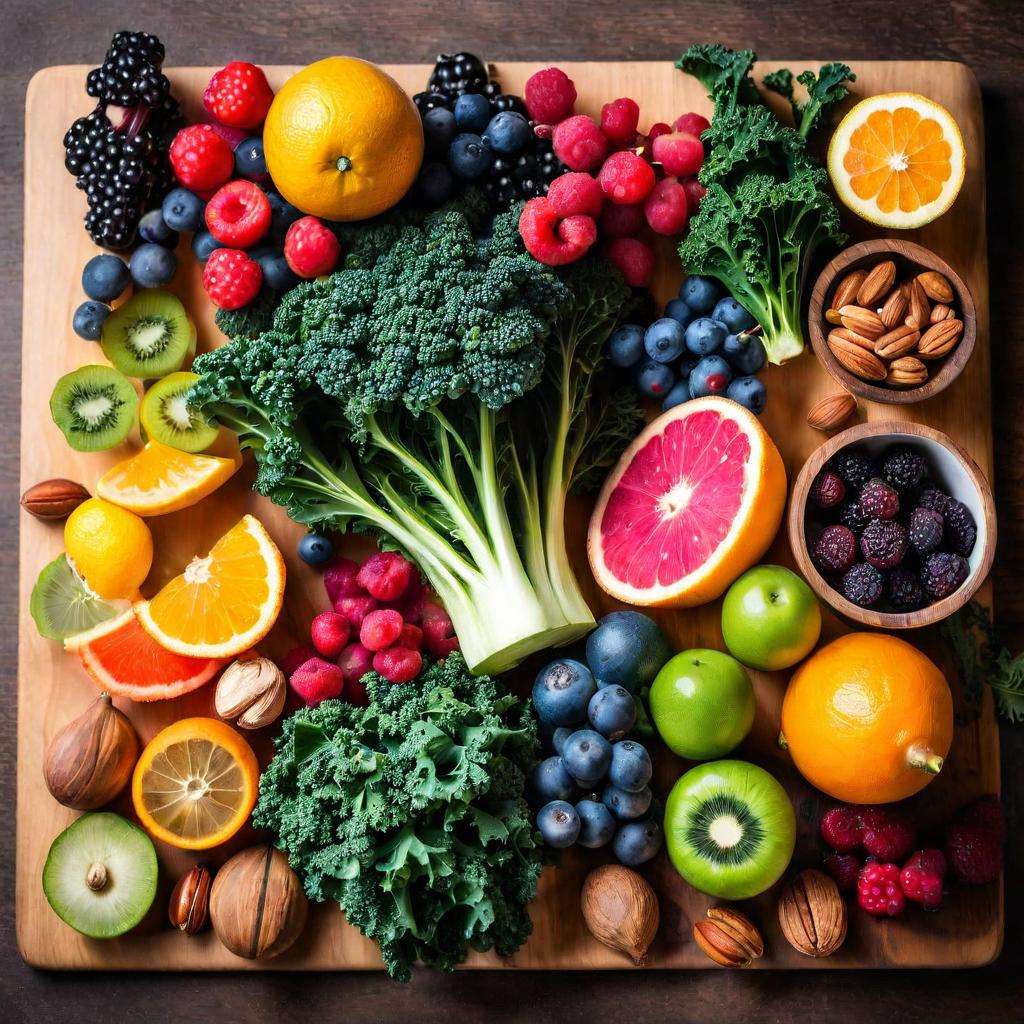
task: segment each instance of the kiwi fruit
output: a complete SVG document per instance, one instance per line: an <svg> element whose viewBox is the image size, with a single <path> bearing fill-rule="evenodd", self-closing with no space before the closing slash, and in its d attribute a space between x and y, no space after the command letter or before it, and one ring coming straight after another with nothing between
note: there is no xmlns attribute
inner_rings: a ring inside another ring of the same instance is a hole
<svg viewBox="0 0 1024 1024"><path fill-rule="evenodd" d="M91 452L106 450L120 443L126 438L134 423L138 400L136 390L123 374L112 367L94 364L80 367L59 379L51 395L50 408L53 420L63 433L69 445L76 451Z"/></svg>
<svg viewBox="0 0 1024 1024"><path fill-rule="evenodd" d="M210 446L218 436L218 427L200 412L190 407L187 401L188 392L199 376L189 372L177 372L170 374L150 387L143 397L140 413L140 420L147 437L183 451L193 453L201 452Z"/></svg>
<svg viewBox="0 0 1024 1024"><path fill-rule="evenodd" d="M104 323L100 343L104 353L116 369L129 376L144 379L156 379L179 369L194 346L195 331L180 300L170 293L155 289L147 289L139 292L109 315Z"/></svg>
<svg viewBox="0 0 1024 1024"><path fill-rule="evenodd" d="M31 593L29 610L41 636L60 642L91 629L125 610L127 602L108 602L91 591L74 569L65 554L61 555L42 569Z"/></svg>

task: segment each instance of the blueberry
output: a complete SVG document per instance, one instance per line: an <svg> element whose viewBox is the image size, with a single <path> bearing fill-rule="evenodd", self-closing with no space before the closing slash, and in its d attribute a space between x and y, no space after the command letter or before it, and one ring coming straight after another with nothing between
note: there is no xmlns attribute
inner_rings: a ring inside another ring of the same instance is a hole
<svg viewBox="0 0 1024 1024"><path fill-rule="evenodd" d="M652 798L652 793L648 785L635 792L621 789L614 785L607 785L602 794L602 801L619 820L634 820L643 816L649 809Z"/></svg>
<svg viewBox="0 0 1024 1024"><path fill-rule="evenodd" d="M456 100L454 111L454 121L460 131L482 134L491 120L492 112L490 100L481 93L465 93Z"/></svg>
<svg viewBox="0 0 1024 1024"><path fill-rule="evenodd" d="M663 411L667 411L690 400L691 396L690 394L687 380L684 379L677 382L664 398L661 406Z"/></svg>
<svg viewBox="0 0 1024 1024"><path fill-rule="evenodd" d="M263 283L272 290L279 291L286 291L299 284L299 278L291 269L282 253L272 251L261 255L257 259L263 273Z"/></svg>
<svg viewBox="0 0 1024 1024"><path fill-rule="evenodd" d="M194 234L191 245L192 250L197 259L201 262L205 262L215 250L223 246L209 231L203 230L199 230Z"/></svg>
<svg viewBox="0 0 1024 1024"><path fill-rule="evenodd" d="M155 243L144 243L137 248L131 257L129 266L132 279L139 287L146 288L160 287L166 284L173 278L177 268L177 260L173 251Z"/></svg>
<svg viewBox="0 0 1024 1024"><path fill-rule="evenodd" d="M661 398L671 390L675 383L675 374L672 369L664 364L650 360L646 360L639 366L636 378L636 386L642 395L649 398Z"/></svg>
<svg viewBox="0 0 1024 1024"><path fill-rule="evenodd" d="M448 108L438 106L431 109L423 117L424 142L426 151L433 155L443 155L447 150L456 134L456 118Z"/></svg>
<svg viewBox="0 0 1024 1024"><path fill-rule="evenodd" d="M683 353L685 346L685 339L684 330L680 323L672 318L666 317L657 320L648 328L644 335L644 347L647 354L651 359L661 363L672 363Z"/></svg>
<svg viewBox="0 0 1024 1024"><path fill-rule="evenodd" d="M726 396L756 414L760 414L766 405L767 392L764 384L754 376L742 376L733 380L726 390Z"/></svg>
<svg viewBox="0 0 1024 1024"><path fill-rule="evenodd" d="M652 618L638 611L614 611L602 617L586 641L586 659L595 676L603 682L621 686L633 693L651 684L658 672L672 654L663 631Z"/></svg>
<svg viewBox="0 0 1024 1024"><path fill-rule="evenodd" d="M670 317L678 322L685 328L694 319L696 315L682 299L676 298L671 300L666 304L665 311L665 316Z"/></svg>
<svg viewBox="0 0 1024 1024"><path fill-rule="evenodd" d="M172 249L177 246L179 239L178 233L170 228L164 220L160 209L153 209L144 214L140 219L138 229L138 234L144 241L154 243Z"/></svg>
<svg viewBox="0 0 1024 1024"><path fill-rule="evenodd" d="M532 131L528 121L522 114L515 111L507 110L498 113L490 120L483 135L484 142L497 153L505 155L517 154L524 150L532 138Z"/></svg>
<svg viewBox="0 0 1024 1024"><path fill-rule="evenodd" d="M303 213L296 207L284 200L278 193L268 192L266 196L271 208L271 223L269 231L270 237L279 244L283 244L288 229L294 222L302 217Z"/></svg>
<svg viewBox="0 0 1024 1024"><path fill-rule="evenodd" d="M83 290L88 297L97 301L109 303L118 297L129 284L131 279L128 267L121 258L110 254L100 254L91 258L83 268L81 280Z"/></svg>
<svg viewBox="0 0 1024 1024"><path fill-rule="evenodd" d="M609 782L619 789L628 792L639 792L649 784L653 771L652 761L646 748L636 741L627 739L614 743L612 749L612 758L608 775Z"/></svg>
<svg viewBox="0 0 1024 1024"><path fill-rule="evenodd" d="M455 181L451 171L446 164L434 161L425 163L419 173L415 186L418 196L427 207L437 207L446 202L453 194L455 187Z"/></svg>
<svg viewBox="0 0 1024 1024"><path fill-rule="evenodd" d="M298 547L298 554L303 561L312 566L324 565L334 557L334 545L327 537L313 533L304 536L300 541Z"/></svg>
<svg viewBox="0 0 1024 1024"><path fill-rule="evenodd" d="M619 828L613 840L613 851L620 862L628 866L637 866L651 860L661 849L663 838L661 829L656 821L648 820L627 823Z"/></svg>
<svg viewBox="0 0 1024 1024"><path fill-rule="evenodd" d="M612 814L604 804L595 800L585 799L576 803L576 809L580 819L580 829L577 841L582 846L593 849L603 847L611 841L616 829L616 822Z"/></svg>
<svg viewBox="0 0 1024 1024"><path fill-rule="evenodd" d="M715 306L711 316L715 319L725 323L730 333L737 333L741 331L748 330L756 325L754 317L735 299L730 296L726 296L719 300Z"/></svg>
<svg viewBox="0 0 1024 1024"><path fill-rule="evenodd" d="M261 178L267 174L267 169L262 138L258 137L251 137L243 140L234 151L235 169L237 175L247 178Z"/></svg>
<svg viewBox="0 0 1024 1024"><path fill-rule="evenodd" d="M560 726L554 730L551 743L554 750L559 754L562 752L565 742L572 732L571 728Z"/></svg>
<svg viewBox="0 0 1024 1024"><path fill-rule="evenodd" d="M625 324L614 330L607 341L607 351L609 362L614 366L621 368L628 368L633 366L642 358L644 351L644 333L643 328L635 324Z"/></svg>
<svg viewBox="0 0 1024 1024"><path fill-rule="evenodd" d="M721 294L721 288L718 282L711 278L692 275L683 282L679 292L679 298L683 300L695 314L705 314L711 311Z"/></svg>
<svg viewBox="0 0 1024 1024"><path fill-rule="evenodd" d="M631 730L636 720L636 711L635 700L631 693L621 686L616 685L599 689L590 700L588 707L588 718L594 729L612 741L619 739Z"/></svg>
<svg viewBox="0 0 1024 1024"><path fill-rule="evenodd" d="M569 847L575 843L579 835L581 827L580 817L574 805L562 800L555 800L544 806L537 815L537 826L544 840L549 846L560 849Z"/></svg>
<svg viewBox="0 0 1024 1024"><path fill-rule="evenodd" d="M565 742L561 756L567 771L576 781L585 786L593 785L605 776L611 761L611 745L605 737L590 729L580 729L570 735Z"/></svg>
<svg viewBox="0 0 1024 1024"><path fill-rule="evenodd" d="M482 176L490 167L493 161L493 155L491 149L485 145L480 136L472 133L465 133L457 136L451 144L448 157L450 168L455 175L466 180L474 180Z"/></svg>
<svg viewBox="0 0 1024 1024"><path fill-rule="evenodd" d="M692 370L688 380L690 393L693 398L724 394L733 377L733 373L727 362L719 355L709 355L701 359Z"/></svg>
<svg viewBox="0 0 1024 1024"><path fill-rule="evenodd" d="M186 188L176 188L167 194L162 203L161 210L164 221L170 229L177 231L197 231L204 226L204 218L205 202Z"/></svg>
<svg viewBox="0 0 1024 1024"><path fill-rule="evenodd" d="M729 334L726 338L722 348L722 353L735 370L739 373L748 375L757 373L766 363L766 353L761 339L758 335L741 332L734 334Z"/></svg>
<svg viewBox="0 0 1024 1024"><path fill-rule="evenodd" d="M111 311L109 305L93 300L87 300L76 308L73 318L73 330L80 337L86 340L97 341L101 336L103 325Z"/></svg>
<svg viewBox="0 0 1024 1024"><path fill-rule="evenodd" d="M702 317L690 323L685 332L685 340L686 348L696 356L706 356L718 351L724 342L728 332L724 324L719 321L706 317Z"/></svg>
<svg viewBox="0 0 1024 1024"><path fill-rule="evenodd" d="M566 770L561 758L556 755L540 761L531 771L528 782L530 797L535 804L542 805L554 800L569 800L576 792L575 784Z"/></svg>
<svg viewBox="0 0 1024 1024"><path fill-rule="evenodd" d="M532 696L537 715L541 721L557 726L575 726L585 720L588 703L597 688L589 668L576 660L564 658L552 662L540 671L533 686Z"/></svg>

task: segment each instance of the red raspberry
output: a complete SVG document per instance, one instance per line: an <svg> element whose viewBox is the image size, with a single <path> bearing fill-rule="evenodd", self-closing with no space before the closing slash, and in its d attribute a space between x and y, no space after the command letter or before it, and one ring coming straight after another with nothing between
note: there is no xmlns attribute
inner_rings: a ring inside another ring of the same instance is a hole
<svg viewBox="0 0 1024 1024"><path fill-rule="evenodd" d="M537 197L527 202L523 208L519 222L519 230L527 250L539 262L552 266L558 266L574 262L583 256L596 240L597 231L594 219L581 215L571 216L561 220L546 197Z"/></svg>
<svg viewBox="0 0 1024 1024"><path fill-rule="evenodd" d="M342 671L337 665L314 656L294 671L289 679L289 685L307 706L314 707L325 700L340 697L344 688L344 677Z"/></svg>
<svg viewBox="0 0 1024 1024"><path fill-rule="evenodd" d="M289 676L304 663L310 659L316 656L316 652L310 645L300 645L290 649L280 661L279 666L286 676Z"/></svg>
<svg viewBox="0 0 1024 1024"><path fill-rule="evenodd" d="M947 872L947 859L941 850L934 848L926 848L915 852L903 867L919 868L927 873L938 875L940 879L944 878Z"/></svg>
<svg viewBox="0 0 1024 1024"><path fill-rule="evenodd" d="M902 862L907 858L913 849L916 839L915 829L906 821L893 812L887 821L879 825L865 827L862 840L862 845L867 853L881 861L894 862Z"/></svg>
<svg viewBox="0 0 1024 1024"><path fill-rule="evenodd" d="M271 222L271 207L264 192L254 183L244 180L235 180L221 187L206 205L204 214L207 227L215 239L230 247L245 248L253 246L266 234Z"/></svg>
<svg viewBox="0 0 1024 1024"><path fill-rule="evenodd" d="M404 557L395 552L378 552L366 559L360 568L357 577L357 582L373 597L381 601L395 601L403 595L410 582L413 572L413 567Z"/></svg>
<svg viewBox="0 0 1024 1024"><path fill-rule="evenodd" d="M420 651L423 645L423 632L421 628L410 623L405 623L399 636L395 642L394 646Z"/></svg>
<svg viewBox="0 0 1024 1024"><path fill-rule="evenodd" d="M400 684L409 682L418 676L422 668L422 656L419 651L397 646L376 653L373 658L373 669L385 679L393 683Z"/></svg>
<svg viewBox="0 0 1024 1024"><path fill-rule="evenodd" d="M603 209L605 197L600 185L594 177L584 172L567 172L554 179L548 187L547 199L558 216L564 218L577 215L585 215L596 219Z"/></svg>
<svg viewBox="0 0 1024 1024"><path fill-rule="evenodd" d="M378 608L378 601L367 595L355 594L341 597L333 603L334 610L345 616L353 628L359 629L367 616Z"/></svg>
<svg viewBox="0 0 1024 1024"><path fill-rule="evenodd" d="M343 673L347 690L352 682L357 681L372 669L372 652L357 641L347 644L336 661Z"/></svg>
<svg viewBox="0 0 1024 1024"><path fill-rule="evenodd" d="M333 606L341 597L361 595L363 591L357 580L359 565L353 560L345 558L336 558L324 571L322 579L328 597Z"/></svg>
<svg viewBox="0 0 1024 1024"><path fill-rule="evenodd" d="M337 265L340 255L340 245L336 237L318 218L311 216L304 216L294 222L288 229L285 237L284 254L289 268L300 277L309 279L330 273Z"/></svg>
<svg viewBox="0 0 1024 1024"><path fill-rule="evenodd" d="M601 106L600 130L613 145L626 146L631 145L635 140L640 111L637 102L628 98L620 98Z"/></svg>
<svg viewBox="0 0 1024 1024"><path fill-rule="evenodd" d="M875 916L897 916L905 910L906 899L899 883L901 869L894 863L870 862L862 868L858 878L857 886L858 904L862 909Z"/></svg>
<svg viewBox="0 0 1024 1024"><path fill-rule="evenodd" d="M959 812L958 817L958 823L973 825L987 829L995 836L999 843L1005 843L1007 836L1007 828L1004 810L998 796L991 794L978 798Z"/></svg>
<svg viewBox="0 0 1024 1024"><path fill-rule="evenodd" d="M202 283L211 300L221 309L232 310L246 306L255 298L261 287L263 274L260 265L241 250L229 248L218 248L211 254L203 270Z"/></svg>
<svg viewBox="0 0 1024 1024"><path fill-rule="evenodd" d="M251 129L259 127L265 119L274 95L262 70L253 64L240 61L232 61L212 76L203 96L204 107L215 119L225 125L236 128Z"/></svg>
<svg viewBox="0 0 1024 1024"><path fill-rule="evenodd" d="M234 160L232 148L210 125L199 124L186 127L178 132L170 146L169 157L177 179L184 186L194 191L217 189L232 177L234 170Z"/></svg>
<svg viewBox="0 0 1024 1024"><path fill-rule="evenodd" d="M359 638L361 644L369 650L376 652L381 651L393 645L401 634L404 623L401 615L395 609L378 609L367 614L360 625Z"/></svg>
<svg viewBox="0 0 1024 1024"><path fill-rule="evenodd" d="M857 849L862 842L862 829L857 810L849 805L841 805L832 808L823 815L819 823L819 830L822 840L834 850L844 853Z"/></svg>
<svg viewBox="0 0 1024 1024"><path fill-rule="evenodd" d="M688 133L698 137L711 126L707 118L694 112L690 112L677 117L672 126L672 131L680 133Z"/></svg>
<svg viewBox="0 0 1024 1024"><path fill-rule="evenodd" d="M326 658L337 658L341 653L348 643L351 630L351 625L346 617L334 611L326 611L315 616L311 624L311 638L317 651Z"/></svg>
<svg viewBox="0 0 1024 1024"><path fill-rule="evenodd" d="M707 191L696 178L688 178L682 181L682 186L686 192L688 201L690 217L694 216L698 211L700 207L700 203Z"/></svg>
<svg viewBox="0 0 1024 1024"><path fill-rule="evenodd" d="M609 238L633 237L641 231L645 223L643 204L625 205L607 204L601 215L599 223L600 231L603 237Z"/></svg>
<svg viewBox="0 0 1024 1024"><path fill-rule="evenodd" d="M868 829L875 829L880 828L889 823L891 819L891 811L884 807L869 805L861 805L854 808L857 815L857 820L862 832Z"/></svg>
<svg viewBox="0 0 1024 1024"><path fill-rule="evenodd" d="M854 892L862 865L861 861L853 854L833 852L824 857L824 866L829 875L835 880L840 890L844 892Z"/></svg>
<svg viewBox="0 0 1024 1024"><path fill-rule="evenodd" d="M937 910L941 906L943 890L943 881L941 876L927 871L918 866L909 864L902 869L899 876L900 886L907 899L919 903L927 910Z"/></svg>
<svg viewBox="0 0 1024 1024"><path fill-rule="evenodd" d="M554 130L552 138L554 151L558 158L572 170L579 171L589 171L599 166L603 161L608 151L608 141L593 120L585 115L575 115L560 122Z"/></svg>
<svg viewBox="0 0 1024 1024"><path fill-rule="evenodd" d="M442 659L460 647L458 639L454 634L454 628L450 617L444 608L431 602L426 602L423 608L422 625L424 644L428 652L438 659Z"/></svg>
<svg viewBox="0 0 1024 1024"><path fill-rule="evenodd" d="M650 194L655 185L656 177L652 166L641 157L631 151L623 150L612 154L606 159L599 172L598 179L603 192L613 203L629 205L643 202Z"/></svg>
<svg viewBox="0 0 1024 1024"><path fill-rule="evenodd" d="M635 287L646 287L651 281L655 262L654 253L650 246L634 238L615 238L605 246L605 254L619 269L628 285Z"/></svg>
<svg viewBox="0 0 1024 1024"><path fill-rule="evenodd" d="M524 98L530 117L538 123L552 125L557 124L571 115L577 96L574 84L560 68L550 67L534 73L527 81L524 88Z"/></svg>
<svg viewBox="0 0 1024 1024"><path fill-rule="evenodd" d="M688 199L685 190L676 179L666 178L656 184L644 204L644 212L648 225L658 234L669 236L680 235L686 228L689 217Z"/></svg>
<svg viewBox="0 0 1024 1024"><path fill-rule="evenodd" d="M959 882L974 885L986 884L998 878L1003 866L1003 856L1002 845L994 834L987 828L977 825L960 824L952 827L947 834L946 853L951 867Z"/></svg>
<svg viewBox="0 0 1024 1024"><path fill-rule="evenodd" d="M689 133L675 132L659 136L653 144L654 159L661 164L666 174L681 177L689 177L694 175L700 170L704 158L703 145L697 137Z"/></svg>

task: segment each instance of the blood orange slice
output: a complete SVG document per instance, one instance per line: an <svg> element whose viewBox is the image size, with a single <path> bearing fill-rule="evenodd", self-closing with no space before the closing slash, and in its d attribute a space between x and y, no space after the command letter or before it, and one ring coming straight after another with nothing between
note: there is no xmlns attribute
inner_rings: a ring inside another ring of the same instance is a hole
<svg viewBox="0 0 1024 1024"><path fill-rule="evenodd" d="M184 695L207 683L224 664L224 659L201 659L176 654L160 646L141 626L133 608L121 615L102 623L93 629L70 638L65 643L65 649L78 654L88 674L106 692L140 702L162 700Z"/></svg>
<svg viewBox="0 0 1024 1024"><path fill-rule="evenodd" d="M595 578L605 591L621 601L642 606L694 606L713 600L764 554L778 529L786 498L786 472L777 448L754 415L736 403L720 397L706 397L677 406L650 424L629 446L604 484L590 523L587 551Z"/></svg>

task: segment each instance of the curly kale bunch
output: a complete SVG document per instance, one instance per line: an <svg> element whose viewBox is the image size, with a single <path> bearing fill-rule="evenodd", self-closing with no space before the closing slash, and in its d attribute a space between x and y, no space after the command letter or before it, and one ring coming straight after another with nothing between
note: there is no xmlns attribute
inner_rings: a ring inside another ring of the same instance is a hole
<svg viewBox="0 0 1024 1024"><path fill-rule="evenodd" d="M527 706L487 677L471 677L461 656L454 654L428 668L413 685L391 684L374 674L367 676L369 705L361 708L336 700L298 711L285 722L274 759L261 777L254 824L272 831L313 901L337 900L349 922L378 943L389 975L407 981L414 961L452 971L473 948L510 956L526 939L532 929L525 905L534 897L543 857L523 795L525 775L538 753L536 726Z"/></svg>

